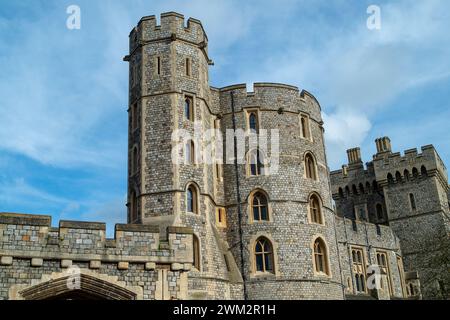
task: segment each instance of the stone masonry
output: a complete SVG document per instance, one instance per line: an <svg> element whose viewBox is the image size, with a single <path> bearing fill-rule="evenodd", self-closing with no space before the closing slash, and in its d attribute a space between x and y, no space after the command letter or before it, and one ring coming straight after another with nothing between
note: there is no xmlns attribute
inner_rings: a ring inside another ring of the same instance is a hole
<svg viewBox="0 0 450 320"><path fill-rule="evenodd" d="M331 172L332 193L336 203L337 215L355 220L389 226L394 234L399 238L403 259L408 296L418 297L422 296L427 299L436 298L447 298L450 293L449 261L450 249L449 237L450 223L447 171L445 166L434 147L430 145L422 147L419 154L416 149L405 150L404 155L392 152L390 138L384 137L376 140L377 152L373 157L373 161L368 162L365 168L362 162L359 148L348 149L349 163L340 170Z"/></svg>
<svg viewBox="0 0 450 320"><path fill-rule="evenodd" d="M425 242L448 235L448 224L443 220L448 214L448 185L445 167L433 147L424 147L421 156L410 151L405 159L390 152L390 143L377 141L380 150L365 170L357 147L349 151L349 165L330 174L327 163L320 103L311 93L290 85L271 83L255 83L251 93L243 83L216 89L209 85L209 68L213 63L208 52L208 38L200 21L172 12L162 14L159 26L154 16L143 17L130 34L129 54L123 60L129 63L128 193L127 224L116 225L115 239L106 239L104 223L60 221L59 228L50 227L50 216L0 213L0 299L346 299L392 299L434 297L447 285L443 280L433 281L434 294L421 287L437 274L441 267L437 262L427 268L418 258L428 257ZM408 162L412 182L399 184L386 176ZM416 210L404 217L408 205L401 196L405 192L413 192L416 197ZM415 178L410 164L415 161L426 166L426 175ZM268 140L267 149L261 139L254 145L254 137L264 137ZM209 129L213 132L209 142L202 133ZM204 161L207 153L212 154L212 162ZM258 169L249 161L257 157ZM180 163L173 160L178 157L187 160ZM239 144L229 148L230 140Z"/></svg>

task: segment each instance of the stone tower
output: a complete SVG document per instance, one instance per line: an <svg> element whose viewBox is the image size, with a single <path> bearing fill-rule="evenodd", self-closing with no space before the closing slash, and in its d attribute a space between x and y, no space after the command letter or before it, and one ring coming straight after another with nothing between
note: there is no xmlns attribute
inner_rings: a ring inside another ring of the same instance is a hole
<svg viewBox="0 0 450 320"><path fill-rule="evenodd" d="M448 190L447 170L434 147L430 145L422 147L419 154L416 149L406 150L404 156L392 152L389 138L385 137L376 140L377 152L373 159L376 178L379 184L383 188L389 224L395 234L399 237L404 259L404 267L406 271L417 271L421 282L423 297L428 298L446 298L450 293L449 269L448 258L450 254L449 236L450 232L450 218L447 194Z"/></svg>
<svg viewBox="0 0 450 320"><path fill-rule="evenodd" d="M343 295L337 256L336 241L334 230L334 217L329 186L329 175L324 148L323 129L319 103L312 95L305 91L300 92L296 87L286 85L269 83L254 83L254 92L247 92L246 85L236 85L223 88L214 92L218 96L222 116L221 123L222 130L235 128L248 132L255 129L262 136L265 129L270 147L261 151L259 158L263 167L259 172L247 162L236 166L224 165L224 200L228 220L227 239L230 244L238 243L242 240L244 244L242 269L239 246L233 246L231 251L245 275L247 294L250 299L264 298L305 299L340 299ZM260 272L254 259L255 251L255 244L260 238L269 240L274 251L273 272ZM322 241L327 255L328 265L323 272L318 272L314 260L314 241ZM255 198L257 194L262 195L268 202L267 219L255 219ZM245 142L246 159L251 159L254 149L249 145L249 137ZM279 139L279 155L275 154L273 140L275 134ZM318 217L312 217L312 211L317 212ZM240 210L242 219L238 220ZM277 162L279 168L273 168Z"/></svg>
<svg viewBox="0 0 450 320"><path fill-rule="evenodd" d="M401 249L404 267L407 287L405 296L418 297L420 292L425 299L442 298L448 295L450 284L448 258L450 254L450 245L448 236L450 231L447 171L435 148L431 145L421 147L421 154L415 149L406 150L403 156L398 152L392 152L391 141L387 136L375 140L377 152L364 168L358 148L348 150L348 163L340 170L331 172L332 195L335 201L337 214L355 221L367 221L372 223L388 225L399 240Z"/></svg>
<svg viewBox="0 0 450 320"><path fill-rule="evenodd" d="M212 63L208 55L207 38L200 21L190 18L186 24L182 15L172 12L161 15L161 23L157 25L155 16L144 17L130 35L130 53L125 59L130 65L129 122L128 223L159 225L162 232L167 226L185 226L194 230L194 268L189 274L189 290L191 298L274 298L285 299L318 298L343 298L341 283L328 172L323 139L323 129L319 102L309 93L288 85L268 83L255 83L253 92L247 92L245 85L235 85L219 89L208 85L208 68ZM249 144L249 133L261 134L267 129L269 144L275 136L279 137L279 167L277 171L269 172L275 165L275 156L269 150L255 149ZM205 139L196 135L197 130L203 132L215 128L213 149L223 147L223 153L214 153L213 162L204 161ZM243 133L242 155L226 153L230 141L225 138L229 130ZM178 140L179 131L188 134L190 138ZM172 155L179 155L183 163L174 163ZM259 220L255 221L255 210L259 210ZM258 160L254 166L249 164L253 158Z"/></svg>
<svg viewBox="0 0 450 320"><path fill-rule="evenodd" d="M159 225L162 236L167 226L186 226L193 229L195 253L193 270L189 273L189 292L191 298L206 298L213 299L234 297L227 284L230 278L225 259L226 252L222 252L223 245L214 230L216 210L213 178L213 166L201 163L198 158L188 163L175 163L172 158L172 152L180 143L172 139L172 135L181 129L194 138L194 126L199 125L202 130L213 128L215 116L211 114L209 102L208 67L212 62L208 56L207 46L208 40L200 21L190 18L186 24L182 15L171 12L161 15L160 25L157 25L155 16L143 17L130 34L130 54L125 58L129 63L130 76L129 107L129 159L128 182L128 222ZM198 157L202 142L197 140L191 149L185 150L186 141L182 141L180 153L187 152ZM187 197L188 190L192 193Z"/></svg>

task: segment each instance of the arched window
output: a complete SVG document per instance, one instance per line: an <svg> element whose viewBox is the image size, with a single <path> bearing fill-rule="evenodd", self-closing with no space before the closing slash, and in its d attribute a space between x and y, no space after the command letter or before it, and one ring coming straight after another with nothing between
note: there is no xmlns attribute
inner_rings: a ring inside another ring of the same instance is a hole
<svg viewBox="0 0 450 320"><path fill-rule="evenodd" d="M358 193L356 185L352 185L352 191L353 195L357 195Z"/></svg>
<svg viewBox="0 0 450 320"><path fill-rule="evenodd" d="M401 174L398 170L395 175L396 182L398 183L402 182L402 179Z"/></svg>
<svg viewBox="0 0 450 320"><path fill-rule="evenodd" d="M418 171L418 169L414 167L412 170L412 172L413 178L417 178L419 174Z"/></svg>
<svg viewBox="0 0 450 320"><path fill-rule="evenodd" d="M313 194L310 198L309 203L310 215L310 219L312 223L322 224L322 217L321 210L320 201L317 195Z"/></svg>
<svg viewBox="0 0 450 320"><path fill-rule="evenodd" d="M305 162L306 178L312 179L313 180L317 180L316 168L314 159L312 155L308 153L305 157Z"/></svg>
<svg viewBox="0 0 450 320"><path fill-rule="evenodd" d="M342 188L340 187L338 190L339 196L341 199L344 198L344 193Z"/></svg>
<svg viewBox="0 0 450 320"><path fill-rule="evenodd" d="M134 223L137 221L138 217L138 201L137 196L135 191L132 191L130 198L130 223Z"/></svg>
<svg viewBox="0 0 450 320"><path fill-rule="evenodd" d="M381 204L378 203L376 206L376 208L377 220L379 221L383 220L384 216L383 212L383 208Z"/></svg>
<svg viewBox="0 0 450 320"><path fill-rule="evenodd" d="M360 194L364 194L365 192L364 187L362 183L360 183L359 186L359 190Z"/></svg>
<svg viewBox="0 0 450 320"><path fill-rule="evenodd" d="M424 178L425 177L429 174L427 174L427 170L425 166L421 166L421 174Z"/></svg>
<svg viewBox="0 0 450 320"><path fill-rule="evenodd" d="M409 197L411 208L412 210L416 210L416 204L414 195L411 193L410 192Z"/></svg>
<svg viewBox="0 0 450 320"><path fill-rule="evenodd" d="M322 273L328 275L329 275L328 260L325 243L321 238L317 238L314 243L314 262L315 272L318 273Z"/></svg>
<svg viewBox="0 0 450 320"><path fill-rule="evenodd" d="M410 179L410 175L408 170L406 168L404 171L404 177L405 181L409 181Z"/></svg>
<svg viewBox="0 0 450 320"><path fill-rule="evenodd" d="M138 152L137 147L135 147L133 148L132 161L132 174L135 174L138 170Z"/></svg>
<svg viewBox="0 0 450 320"><path fill-rule="evenodd" d="M192 140L188 140L186 143L185 148L185 163L188 164L195 164L195 148L194 143Z"/></svg>
<svg viewBox="0 0 450 320"><path fill-rule="evenodd" d="M260 237L256 242L255 247L255 264L256 268L255 268L257 272L265 272L274 273L274 267L273 250L272 245L268 239L264 237Z"/></svg>
<svg viewBox="0 0 450 320"><path fill-rule="evenodd" d="M251 112L249 115L249 129L254 132L258 132L258 118L256 113L255 112Z"/></svg>
<svg viewBox="0 0 450 320"><path fill-rule="evenodd" d="M248 168L249 175L254 176L264 175L264 158L261 152L260 151L255 149L256 150L251 150L248 154L248 162L249 170Z"/></svg>
<svg viewBox="0 0 450 320"><path fill-rule="evenodd" d="M347 185L345 188L347 198L350 194L350 189Z"/></svg>
<svg viewBox="0 0 450 320"><path fill-rule="evenodd" d="M186 120L193 121L194 119L193 105L192 98L188 97L186 97L185 100L185 118Z"/></svg>
<svg viewBox="0 0 450 320"><path fill-rule="evenodd" d="M194 185L190 185L187 189L186 194L186 208L187 212L194 213L198 214L198 195L197 190Z"/></svg>
<svg viewBox="0 0 450 320"><path fill-rule="evenodd" d="M268 207L268 203L267 198L262 192L258 192L253 195L251 204L253 213L253 220L256 221L269 221Z"/></svg>
<svg viewBox="0 0 450 320"><path fill-rule="evenodd" d="M394 183L394 179L391 173L388 173L387 178L389 184L393 184Z"/></svg>
<svg viewBox="0 0 450 320"><path fill-rule="evenodd" d="M306 116L301 116L301 133L303 138L308 139L310 138L310 134L309 125L308 117Z"/></svg>
<svg viewBox="0 0 450 320"><path fill-rule="evenodd" d="M193 236L193 265L195 269L200 270L200 243L198 238L194 233Z"/></svg>

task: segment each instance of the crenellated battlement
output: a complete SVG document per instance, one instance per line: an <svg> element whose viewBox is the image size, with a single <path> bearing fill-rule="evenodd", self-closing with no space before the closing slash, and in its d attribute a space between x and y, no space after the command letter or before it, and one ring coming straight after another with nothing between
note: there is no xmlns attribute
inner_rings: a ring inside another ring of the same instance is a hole
<svg viewBox="0 0 450 320"><path fill-rule="evenodd" d="M415 147L404 151L404 156L399 152L383 154L374 154L373 161L375 168L377 181L384 183L388 183L388 174L395 180L396 176L405 179L404 175L409 173L412 176L425 174L430 175L437 175L440 180L446 185L448 180L447 170L444 164L433 145L421 146L421 153Z"/></svg>
<svg viewBox="0 0 450 320"><path fill-rule="evenodd" d="M3 264L14 258L25 258L45 260L78 261L95 261L92 265L103 263L140 263L149 266L160 264L173 264L182 265L181 269L189 270L192 263L192 239L193 229L185 227L167 227L167 241L161 241L159 226L145 225L115 224L115 235L113 239L106 238L106 224L97 222L65 221L60 221L58 228L51 227L51 216L46 216L9 213L0 213L0 254Z"/></svg>
<svg viewBox="0 0 450 320"><path fill-rule="evenodd" d="M148 16L141 18L138 24L130 33L130 53L141 43L164 40L182 40L200 46L206 50L208 41L206 33L200 21L191 17L186 21L184 15L174 12L162 13L160 17L160 24L157 23L157 19L155 15Z"/></svg>
<svg viewBox="0 0 450 320"><path fill-rule="evenodd" d="M232 92L235 105L235 111L239 111L243 108L250 106L257 106L262 109L269 110L276 106L284 105L283 107L274 109L274 111L282 112L286 111L291 112L301 112L310 114L314 118L320 119L320 112L321 108L319 103L313 95L305 90L300 91L298 87L280 83L271 83L264 82L262 83L253 83L253 89L249 89L246 84L237 84L219 88L210 88L219 93L221 103L222 113L231 113L230 107L231 103L230 98L230 93Z"/></svg>

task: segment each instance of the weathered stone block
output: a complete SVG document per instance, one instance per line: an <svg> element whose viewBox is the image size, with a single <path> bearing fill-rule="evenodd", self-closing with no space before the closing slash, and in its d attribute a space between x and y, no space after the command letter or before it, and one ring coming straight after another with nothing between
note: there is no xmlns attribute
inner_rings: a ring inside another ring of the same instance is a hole
<svg viewBox="0 0 450 320"><path fill-rule="evenodd" d="M9 256L2 256L0 259L0 264L3 265L12 265L13 259L13 257Z"/></svg>
<svg viewBox="0 0 450 320"><path fill-rule="evenodd" d="M31 262L31 266L34 267L41 267L43 264L43 259L41 258L32 258Z"/></svg>

